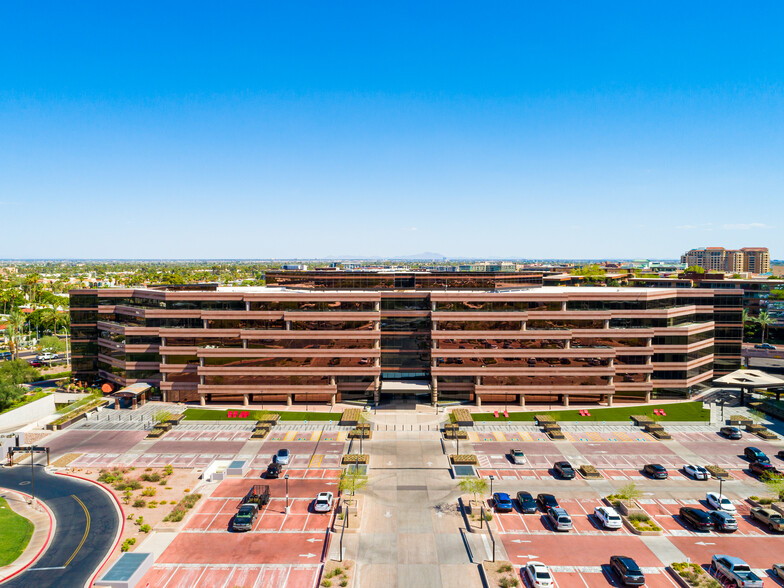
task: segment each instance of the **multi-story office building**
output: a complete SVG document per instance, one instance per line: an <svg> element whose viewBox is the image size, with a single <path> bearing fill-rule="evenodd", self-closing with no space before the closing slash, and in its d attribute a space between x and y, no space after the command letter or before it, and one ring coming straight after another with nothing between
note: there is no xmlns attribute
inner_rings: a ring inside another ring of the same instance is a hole
<svg viewBox="0 0 784 588"><path fill-rule="evenodd" d="M770 260L768 248L758 247L748 247L737 250L727 250L721 247L706 247L708 248L693 249L685 253L681 258L681 262L689 266L699 266L708 271L720 271L735 274L746 272L758 274L770 272Z"/></svg>
<svg viewBox="0 0 784 588"><path fill-rule="evenodd" d="M541 287L541 275L509 272L456 272L280 271L267 273L268 287L226 288L209 285L131 289L74 290L71 294L74 375L79 380L104 380L120 386L144 380L160 389L165 398L173 401L300 402L357 400L382 401L391 396L427 394L427 399L509 403L634 400L688 395L689 391L709 383L713 375L717 293L707 289L574 287Z"/></svg>

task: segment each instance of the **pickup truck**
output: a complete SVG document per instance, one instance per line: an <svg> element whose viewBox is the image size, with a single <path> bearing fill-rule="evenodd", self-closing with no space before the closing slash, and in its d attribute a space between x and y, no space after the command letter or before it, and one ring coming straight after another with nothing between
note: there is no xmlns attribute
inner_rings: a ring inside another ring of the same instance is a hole
<svg viewBox="0 0 784 588"><path fill-rule="evenodd" d="M253 523L258 513L258 506L254 503L249 502L241 505L237 513L235 514L232 526L232 531L249 531L252 529Z"/></svg>
<svg viewBox="0 0 784 588"><path fill-rule="evenodd" d="M768 508L754 507L750 509L750 514L752 518L767 526L772 531L784 532L784 519L781 514L774 510Z"/></svg>
<svg viewBox="0 0 784 588"><path fill-rule="evenodd" d="M748 564L739 558L726 555L713 555L711 563L711 571L715 573L720 581L726 582L730 585L740 588L763 588L763 581L753 572Z"/></svg>

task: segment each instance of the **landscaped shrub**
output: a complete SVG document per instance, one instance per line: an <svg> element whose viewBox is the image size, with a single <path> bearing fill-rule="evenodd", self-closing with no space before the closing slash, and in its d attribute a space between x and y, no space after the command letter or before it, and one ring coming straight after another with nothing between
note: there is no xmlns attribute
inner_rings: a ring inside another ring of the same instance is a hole
<svg viewBox="0 0 784 588"><path fill-rule="evenodd" d="M142 491L142 495L151 497L156 495L157 491L156 487L148 486Z"/></svg>
<svg viewBox="0 0 784 588"><path fill-rule="evenodd" d="M142 508L146 506L146 501L142 499L138 498L134 501L134 502L132 506L138 508Z"/></svg>
<svg viewBox="0 0 784 588"><path fill-rule="evenodd" d="M141 479L142 481L151 482L157 482L161 480L161 476L158 472L153 472L153 473L146 474L148 473L142 474Z"/></svg>
<svg viewBox="0 0 784 588"><path fill-rule="evenodd" d="M169 522L178 522L183 519L187 511L192 508L201 497L201 494L192 494L185 496L163 520Z"/></svg>
<svg viewBox="0 0 784 588"><path fill-rule="evenodd" d="M149 533L150 529L151 531L151 526L148 524L144 524L140 526L139 530L144 533Z"/></svg>
<svg viewBox="0 0 784 588"><path fill-rule="evenodd" d="M173 474L173 466L169 464L170 465L165 466L164 471L167 476L169 476Z"/></svg>
<svg viewBox="0 0 784 588"><path fill-rule="evenodd" d="M130 547L136 543L136 539L134 538L127 538L123 543L121 547L121 552L125 552L129 551Z"/></svg>
<svg viewBox="0 0 784 588"><path fill-rule="evenodd" d="M119 491L132 490L139 490L142 486L139 480L120 480L114 484L114 488Z"/></svg>

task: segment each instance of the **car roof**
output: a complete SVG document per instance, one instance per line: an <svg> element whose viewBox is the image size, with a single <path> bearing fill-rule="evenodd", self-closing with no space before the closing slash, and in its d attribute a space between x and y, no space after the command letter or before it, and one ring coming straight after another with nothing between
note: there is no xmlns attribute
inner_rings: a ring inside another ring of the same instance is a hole
<svg viewBox="0 0 784 588"><path fill-rule="evenodd" d="M716 558L720 558L725 560L729 563L733 565L741 564L748 565L745 561L740 558L733 556L716 554L712 557Z"/></svg>
<svg viewBox="0 0 784 588"><path fill-rule="evenodd" d="M568 517L568 514L564 508L560 507L551 507L550 510L557 515L567 515Z"/></svg>
<svg viewBox="0 0 784 588"><path fill-rule="evenodd" d="M332 493L330 492L320 492L317 497L319 497L318 498L331 496Z"/></svg>
<svg viewBox="0 0 784 588"><path fill-rule="evenodd" d="M725 511L719 510L713 510L708 513L712 516L724 519L733 519L733 516L729 513Z"/></svg>
<svg viewBox="0 0 784 588"><path fill-rule="evenodd" d="M639 570L639 566L637 564L631 557L627 556L615 556L617 560L622 562L625 566L630 567L637 567Z"/></svg>
<svg viewBox="0 0 784 588"><path fill-rule="evenodd" d="M509 494L505 492L496 492L495 495L501 498L509 498Z"/></svg>

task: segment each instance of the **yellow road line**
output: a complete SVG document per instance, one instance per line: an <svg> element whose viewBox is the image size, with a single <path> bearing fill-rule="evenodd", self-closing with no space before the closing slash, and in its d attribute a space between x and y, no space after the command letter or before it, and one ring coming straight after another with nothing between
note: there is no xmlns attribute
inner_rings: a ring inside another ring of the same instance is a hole
<svg viewBox="0 0 784 588"><path fill-rule="evenodd" d="M314 455L311 459L310 463L308 467L318 467L321 465L324 456L321 454L317 455ZM314 462L318 457L318 463L314 464Z"/></svg>
<svg viewBox="0 0 784 588"><path fill-rule="evenodd" d="M69 559L65 563L63 567L67 567L71 562L80 550L85 542L89 532L90 526L90 515L88 510L84 504L79 498L74 495L71 495L79 504L83 508L86 518L86 527L81 541Z"/></svg>

